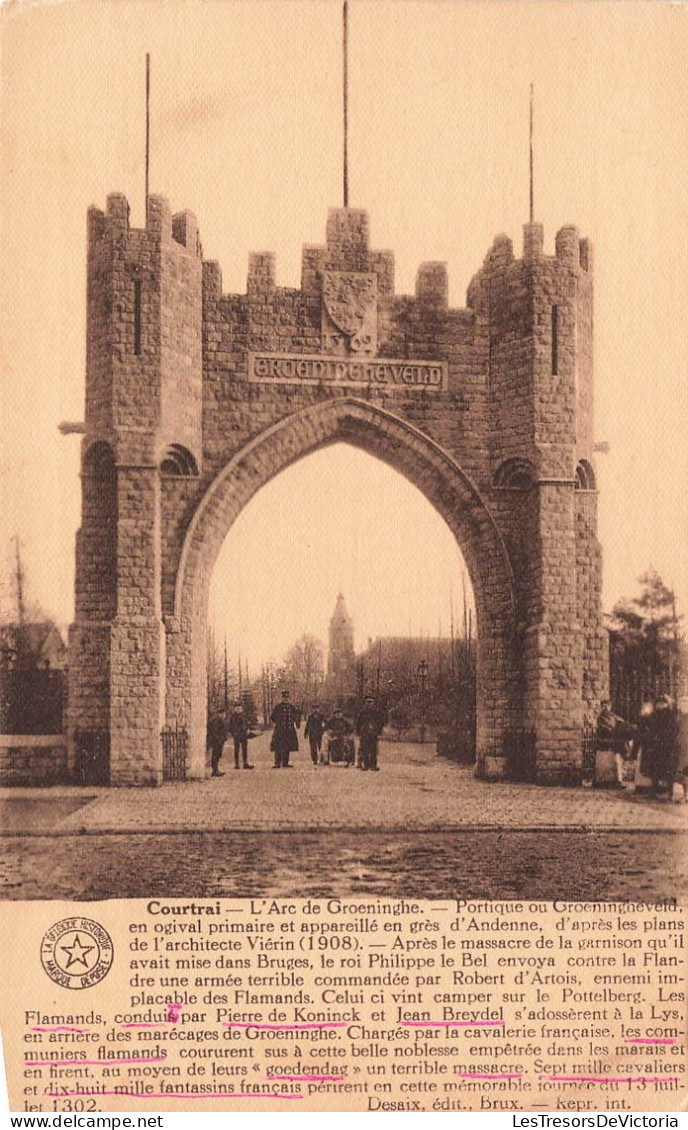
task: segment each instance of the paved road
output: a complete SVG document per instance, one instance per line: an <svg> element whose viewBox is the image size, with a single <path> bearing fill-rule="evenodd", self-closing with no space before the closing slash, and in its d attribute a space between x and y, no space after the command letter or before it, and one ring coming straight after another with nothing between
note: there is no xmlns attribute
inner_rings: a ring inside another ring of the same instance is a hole
<svg viewBox="0 0 688 1130"><path fill-rule="evenodd" d="M688 865L685 834L688 808L623 792L479 782L470 769L437 758L431 746L383 744L380 772L376 774L338 767L314 769L305 753L297 755L294 769L274 771L265 735L251 744L254 771L237 771L224 759L225 776L200 782L171 784L156 790L79 790L74 788L1 791L0 820L7 833L0 842L0 894L6 898L96 898L156 896L310 896L376 894L426 897L655 899L688 896Z"/></svg>
<svg viewBox="0 0 688 1130"><path fill-rule="evenodd" d="M622 899L652 901L665 897L688 898L688 861L685 836L652 833L538 832L370 832L355 830L350 833L260 833L118 834L88 836L7 838L0 842L1 896L7 899L33 898L96 899L112 897L196 897L216 895L231 897L317 897L371 894L433 898Z"/></svg>
<svg viewBox="0 0 688 1130"><path fill-rule="evenodd" d="M75 788L0 790L0 801L11 799L10 810L0 821L6 829L20 796L25 810L14 823L16 830L49 831L53 834L127 832L210 831L380 830L557 829L688 831L688 805L675 805L619 790L551 787L503 782L490 784L475 779L472 768L456 765L436 756L433 745L381 743L380 773L366 773L338 766L314 768L306 752L297 753L291 770L273 770L267 734L249 743L254 771L234 771L232 758L225 754L221 766L226 772L222 778L193 782L169 783L158 789L88 789L93 799L84 805L84 790ZM56 800L78 802L78 807L63 807L51 823L45 804Z"/></svg>

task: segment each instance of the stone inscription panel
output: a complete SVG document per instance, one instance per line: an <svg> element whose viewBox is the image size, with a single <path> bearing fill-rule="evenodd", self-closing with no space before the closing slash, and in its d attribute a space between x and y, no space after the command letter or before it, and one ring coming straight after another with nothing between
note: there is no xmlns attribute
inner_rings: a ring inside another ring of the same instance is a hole
<svg viewBox="0 0 688 1130"><path fill-rule="evenodd" d="M252 383L279 384L285 383L309 385L328 384L357 387L375 386L386 389L406 391L410 388L421 388L439 391L447 388L447 367L445 362L425 360L421 361L386 359L372 360L313 355L270 353L249 353L248 378Z"/></svg>

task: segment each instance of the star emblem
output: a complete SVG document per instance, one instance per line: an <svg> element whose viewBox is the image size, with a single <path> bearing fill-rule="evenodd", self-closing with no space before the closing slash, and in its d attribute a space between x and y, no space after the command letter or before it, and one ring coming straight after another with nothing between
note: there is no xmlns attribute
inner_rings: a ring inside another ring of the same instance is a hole
<svg viewBox="0 0 688 1130"><path fill-rule="evenodd" d="M75 964L79 963L83 965L86 970L90 966L86 959L86 955L95 949L95 945L85 945L81 942L79 934L75 932L73 941L71 946L63 945L60 948L68 954L68 958L65 968L69 969Z"/></svg>

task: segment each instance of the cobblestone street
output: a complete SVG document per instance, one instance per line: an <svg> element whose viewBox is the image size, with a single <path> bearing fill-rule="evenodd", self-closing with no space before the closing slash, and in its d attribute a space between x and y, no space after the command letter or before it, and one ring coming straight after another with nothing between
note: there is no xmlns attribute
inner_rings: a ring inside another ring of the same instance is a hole
<svg viewBox="0 0 688 1130"><path fill-rule="evenodd" d="M614 789L553 788L477 781L471 769L438 759L433 747L382 743L378 775L334 766L316 769L302 750L290 771L273 771L266 734L250 744L253 772L236 771L226 753L221 765L226 776L201 782L172 783L155 790L57 788L1 790L0 817L4 831L0 871L4 898L80 898L273 894L297 896L370 893L422 896L650 899L688 894L688 864L685 851L688 807Z"/></svg>
<svg viewBox="0 0 688 1130"><path fill-rule="evenodd" d="M368 893L421 898L460 897L554 899L619 899L650 901L672 896L685 901L688 891L688 863L684 836L658 834L538 832L375 833L357 831L319 834L201 833L178 834L71 836L58 842L49 837L4 839L0 859L3 898L101 899L111 897L252 897L351 896Z"/></svg>

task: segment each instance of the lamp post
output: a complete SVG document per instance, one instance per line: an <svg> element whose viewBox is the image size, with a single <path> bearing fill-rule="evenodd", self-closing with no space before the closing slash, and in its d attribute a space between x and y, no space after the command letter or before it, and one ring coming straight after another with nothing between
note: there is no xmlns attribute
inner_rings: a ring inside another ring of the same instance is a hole
<svg viewBox="0 0 688 1130"><path fill-rule="evenodd" d="M418 668L420 687L420 742L424 744L425 740L427 697L428 663L427 659L423 659L419 664Z"/></svg>

